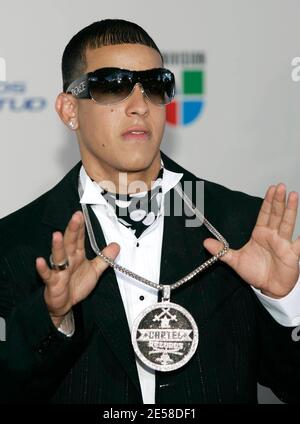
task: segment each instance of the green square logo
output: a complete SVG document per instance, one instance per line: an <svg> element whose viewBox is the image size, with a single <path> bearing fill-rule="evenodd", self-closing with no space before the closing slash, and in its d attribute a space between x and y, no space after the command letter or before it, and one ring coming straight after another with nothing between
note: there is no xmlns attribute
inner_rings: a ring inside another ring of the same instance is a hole
<svg viewBox="0 0 300 424"><path fill-rule="evenodd" d="M204 83L203 78L204 80L204 75L202 71L194 70L188 70L183 72L183 93L186 94L203 94L204 88Z"/></svg>

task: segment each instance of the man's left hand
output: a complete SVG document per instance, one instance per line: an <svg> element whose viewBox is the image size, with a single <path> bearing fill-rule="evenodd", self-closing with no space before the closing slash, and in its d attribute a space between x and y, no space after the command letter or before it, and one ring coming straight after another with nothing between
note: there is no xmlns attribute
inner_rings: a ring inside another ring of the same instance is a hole
<svg viewBox="0 0 300 424"><path fill-rule="evenodd" d="M267 191L254 228L250 240L239 250L230 249L221 259L239 274L242 279L256 288L266 295L275 298L280 298L286 296L294 287L299 277L300 243L300 235L294 242L292 239L297 215L298 201L298 194L291 191L286 202L286 189L285 185L281 183L276 186L270 186ZM210 253L215 254L223 247L222 243L214 239L209 238L205 240L204 245Z"/></svg>

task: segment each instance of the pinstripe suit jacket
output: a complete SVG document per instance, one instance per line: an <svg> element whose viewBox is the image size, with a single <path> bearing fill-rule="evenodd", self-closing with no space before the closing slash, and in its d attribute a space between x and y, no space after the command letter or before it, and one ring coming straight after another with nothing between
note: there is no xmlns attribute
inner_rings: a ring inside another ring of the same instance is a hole
<svg viewBox="0 0 300 424"><path fill-rule="evenodd" d="M2 402L107 403L142 403L142 397L128 325L115 274L111 268L106 270L93 292L82 302L74 307L76 332L70 340L57 331L49 317L43 297L43 283L35 271L35 257L40 256L49 257L52 231L64 231L72 214L80 208L77 186L80 162L64 178L58 185L25 207L0 221L0 315L7 319L7 341L0 343L0 398ZM219 262L174 292L172 300L189 310L198 324L199 332L199 345L192 359L182 368L168 373L156 372L156 403L257 403L257 381L268 386L284 401L298 402L300 388L300 344L291 341L291 330L277 324L259 302L248 285L225 264ZM205 215L234 248L238 248L248 241L262 200L239 192L232 191L220 185L205 181ZM185 217L171 216L165 218L160 276L161 282L173 282L210 257L201 244L210 234L205 227L186 228L184 224ZM196 177L162 154L166 169L184 173L183 180L197 182ZM101 228L93 213L92 220L99 246L104 247L105 242ZM86 239L87 258L95 257Z"/></svg>

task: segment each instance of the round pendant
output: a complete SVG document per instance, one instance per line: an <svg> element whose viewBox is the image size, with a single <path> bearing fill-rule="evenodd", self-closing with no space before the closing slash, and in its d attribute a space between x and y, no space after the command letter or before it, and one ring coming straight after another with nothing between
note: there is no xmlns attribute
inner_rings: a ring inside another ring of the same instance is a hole
<svg viewBox="0 0 300 424"><path fill-rule="evenodd" d="M167 302L159 302L147 308L138 316L133 325L131 336L134 350L139 359L146 365L154 370L163 371L173 371L185 365L191 358L195 352L198 344L198 328L193 318L189 312L178 304Z"/></svg>

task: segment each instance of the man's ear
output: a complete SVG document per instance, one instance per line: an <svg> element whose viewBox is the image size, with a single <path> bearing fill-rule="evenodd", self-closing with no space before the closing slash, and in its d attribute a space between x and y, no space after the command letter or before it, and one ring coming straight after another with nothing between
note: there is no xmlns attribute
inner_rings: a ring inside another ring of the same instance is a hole
<svg viewBox="0 0 300 424"><path fill-rule="evenodd" d="M78 113L77 101L71 94L67 94L62 92L57 96L55 103L55 107L56 111L61 119L70 129L74 130L78 130L78 117L77 119Z"/></svg>

